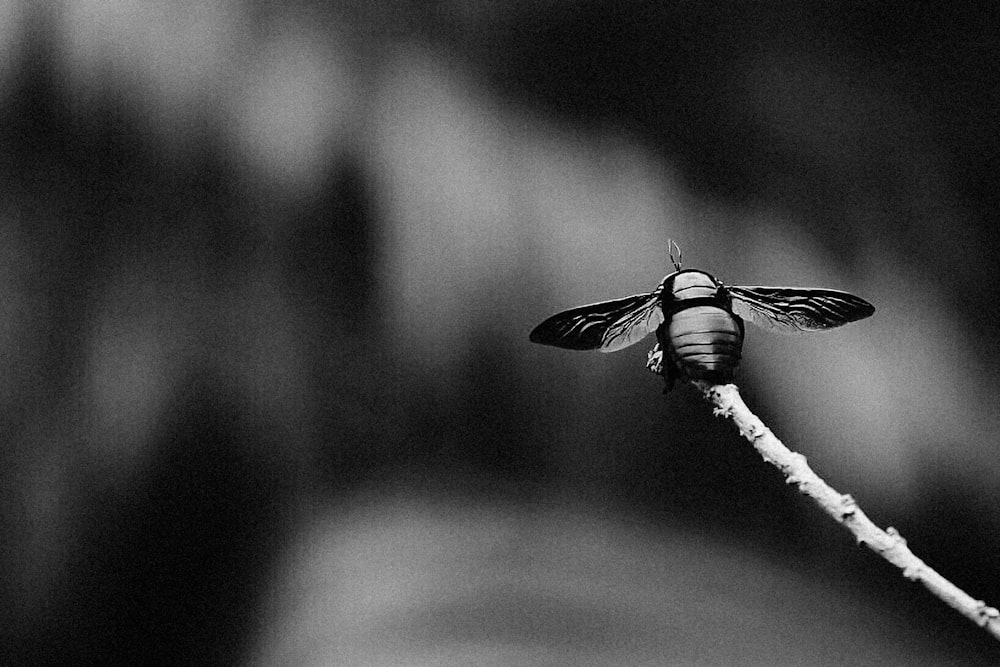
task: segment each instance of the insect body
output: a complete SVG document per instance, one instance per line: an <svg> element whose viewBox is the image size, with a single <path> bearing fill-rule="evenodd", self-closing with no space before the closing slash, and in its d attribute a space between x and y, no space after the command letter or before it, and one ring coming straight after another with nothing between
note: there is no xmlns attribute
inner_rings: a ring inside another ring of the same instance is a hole
<svg viewBox="0 0 1000 667"><path fill-rule="evenodd" d="M768 328L788 332L826 330L868 317L874 313L874 307L864 299L842 291L813 288L728 286L705 272L693 269L681 269L679 261L674 261L676 272L667 275L653 292L577 307L554 315L535 327L529 336L532 342L570 349L612 352L637 343L650 333L656 333L658 344L650 353L648 368L665 376L668 391L676 379L696 379L719 383L731 382L740 360L744 335L743 319Z"/></svg>
<svg viewBox="0 0 1000 667"><path fill-rule="evenodd" d="M702 379L720 383L731 382L741 357L744 329L742 320L732 312L731 299L712 276L699 270L680 271L665 279L661 295L668 290L672 296L665 310L662 295L660 308L664 310L665 322L656 329L659 349L667 351L668 363L662 367L662 353L650 363L654 370L658 361L662 372L665 368L668 385L672 386L674 377L678 375L692 379Z"/></svg>

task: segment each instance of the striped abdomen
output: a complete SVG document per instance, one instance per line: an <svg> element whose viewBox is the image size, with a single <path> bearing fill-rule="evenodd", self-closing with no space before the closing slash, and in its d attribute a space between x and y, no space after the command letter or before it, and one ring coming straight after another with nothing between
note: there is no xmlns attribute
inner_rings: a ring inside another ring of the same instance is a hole
<svg viewBox="0 0 1000 667"><path fill-rule="evenodd" d="M660 341L682 376L691 379L699 379L720 383L731 382L740 360L743 338L742 324L736 317L720 307L712 305L699 305L682 309L674 314L667 325L661 328L660 337L666 339Z"/></svg>

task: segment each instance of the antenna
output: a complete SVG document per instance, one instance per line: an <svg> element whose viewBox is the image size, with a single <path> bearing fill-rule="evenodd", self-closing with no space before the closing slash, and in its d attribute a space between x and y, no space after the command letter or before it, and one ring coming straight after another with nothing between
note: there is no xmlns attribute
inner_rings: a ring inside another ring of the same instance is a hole
<svg viewBox="0 0 1000 667"><path fill-rule="evenodd" d="M682 264L682 254L678 244L671 239L668 239L668 254L670 259L674 266L676 271L680 271ZM676 249L676 258L674 253Z"/></svg>

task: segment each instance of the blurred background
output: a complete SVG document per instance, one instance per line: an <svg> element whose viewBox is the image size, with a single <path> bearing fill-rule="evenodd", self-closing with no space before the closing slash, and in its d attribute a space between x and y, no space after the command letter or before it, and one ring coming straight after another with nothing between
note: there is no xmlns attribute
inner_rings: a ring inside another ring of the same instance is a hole
<svg viewBox="0 0 1000 667"><path fill-rule="evenodd" d="M821 286L853 291L877 305L875 318L825 334L783 337L748 327L740 383L747 403L839 491L852 493L878 525L898 527L916 553L974 596L1000 605L999 309L997 291L1000 66L997 10L972 3L682 2L264 2L221 0L152 3L0 1L0 627L3 664L522 665L992 664L1000 658L993 640L877 558L795 492L687 386L662 396L660 380L644 371L646 344L607 356L529 345L529 329L556 310L653 289L668 271L667 238L678 240L686 263L731 283Z"/></svg>

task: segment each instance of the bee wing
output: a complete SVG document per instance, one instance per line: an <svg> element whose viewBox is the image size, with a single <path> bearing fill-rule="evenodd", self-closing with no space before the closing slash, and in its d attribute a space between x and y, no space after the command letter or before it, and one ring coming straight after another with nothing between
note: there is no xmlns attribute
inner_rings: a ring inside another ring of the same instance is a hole
<svg viewBox="0 0 1000 667"><path fill-rule="evenodd" d="M809 288L746 286L727 286L726 289L732 297L732 307L734 313L760 326L782 332L819 331L836 327L871 316L875 309L870 303L852 294L836 290Z"/></svg>
<svg viewBox="0 0 1000 667"><path fill-rule="evenodd" d="M533 329L529 337L532 342L577 350L599 349L602 353L616 351L638 342L648 334L655 331L663 321L663 314L659 304L659 290L652 293L635 295L615 300L586 305L564 311L550 317Z"/></svg>

